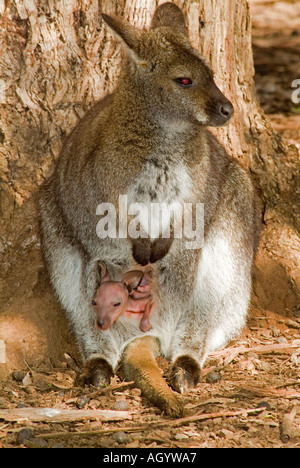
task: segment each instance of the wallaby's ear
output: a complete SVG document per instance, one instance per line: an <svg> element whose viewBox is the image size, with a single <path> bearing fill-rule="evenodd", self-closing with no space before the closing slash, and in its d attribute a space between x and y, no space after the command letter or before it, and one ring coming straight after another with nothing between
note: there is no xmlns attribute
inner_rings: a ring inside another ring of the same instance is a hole
<svg viewBox="0 0 300 468"><path fill-rule="evenodd" d="M188 31L185 22L184 16L182 12L179 7L177 7L174 3L168 2L159 6L156 11L152 20L151 29L155 29L161 27L169 27L177 31L177 32L185 34L187 37Z"/></svg>
<svg viewBox="0 0 300 468"><path fill-rule="evenodd" d="M119 36L125 43L128 47L136 53L138 53L140 40L143 31L140 31L125 21L116 16L112 16L102 13L102 17L107 25L111 28L113 32Z"/></svg>

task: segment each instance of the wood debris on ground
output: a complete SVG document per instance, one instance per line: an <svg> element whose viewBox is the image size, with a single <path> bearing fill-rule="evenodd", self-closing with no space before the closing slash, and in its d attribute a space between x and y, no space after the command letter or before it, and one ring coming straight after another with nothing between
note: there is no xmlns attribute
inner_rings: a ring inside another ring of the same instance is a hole
<svg viewBox="0 0 300 468"><path fill-rule="evenodd" d="M185 409L185 416L179 419L170 419L146 401L132 382L123 382L114 376L110 386L102 389L77 385L80 366L75 367L70 356L65 356L65 361L52 364L41 363L39 367L15 371L8 380L0 385L0 447L77 447L132 448L137 447L164 448L219 447L300 447L300 371L299 362L295 357L300 350L300 335L298 326L290 327L289 318L258 310L256 314L251 315L246 329L240 339L221 350L210 355L203 370L201 381L196 388L181 396ZM160 357L159 364L163 372L167 372L168 362ZM297 317L294 322L300 324Z"/></svg>

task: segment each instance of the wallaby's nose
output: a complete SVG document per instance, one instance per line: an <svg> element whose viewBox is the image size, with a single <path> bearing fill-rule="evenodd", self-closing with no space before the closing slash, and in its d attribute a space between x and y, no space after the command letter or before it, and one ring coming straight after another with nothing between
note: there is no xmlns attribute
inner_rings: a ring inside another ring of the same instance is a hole
<svg viewBox="0 0 300 468"><path fill-rule="evenodd" d="M221 104L220 103L219 110L220 114L224 117L229 120L231 117L234 111L234 109L231 103L229 101Z"/></svg>

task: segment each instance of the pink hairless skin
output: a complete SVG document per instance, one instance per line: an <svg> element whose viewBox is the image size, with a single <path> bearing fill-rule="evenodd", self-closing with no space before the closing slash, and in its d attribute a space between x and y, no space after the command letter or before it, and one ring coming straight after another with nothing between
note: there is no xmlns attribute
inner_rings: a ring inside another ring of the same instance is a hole
<svg viewBox="0 0 300 468"><path fill-rule="evenodd" d="M110 328L113 323L117 320L120 315L137 314L142 314L140 325L140 330L144 332L148 331L152 328L149 319L153 304L151 293L152 268L144 271L136 270L131 270L125 274L122 281L112 281L105 265L104 270L105 273L97 290L96 295L92 303L97 315L97 326L102 330L106 330Z"/></svg>

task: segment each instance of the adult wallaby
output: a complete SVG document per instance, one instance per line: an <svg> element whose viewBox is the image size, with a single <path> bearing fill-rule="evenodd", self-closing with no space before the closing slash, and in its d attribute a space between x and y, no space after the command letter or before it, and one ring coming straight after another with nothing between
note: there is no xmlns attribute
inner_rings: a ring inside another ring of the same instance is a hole
<svg viewBox="0 0 300 468"><path fill-rule="evenodd" d="M85 363L85 376L93 385L106 385L114 372L120 367L126 379L134 380L148 398L172 417L182 413L180 397L166 383L161 375L155 357L160 353L170 360L169 384L180 393L199 382L201 368L208 353L223 345L238 333L245 322L251 287L251 265L258 242L259 224L255 192L249 177L236 161L229 157L206 126L224 126L233 115L233 107L217 87L207 64L189 44L183 13L173 3L164 3L157 9L149 31L141 31L117 17L102 15L105 22L124 44L125 60L117 89L94 106L71 133L63 147L54 174L43 186L40 203L43 251L54 287L72 325ZM186 248L186 240L175 236L172 228L170 238L97 237L96 228L99 217L96 213L97 204L108 202L118 208L119 195L126 195L129 203L139 202L149 207L151 203L204 203L204 240L201 248ZM91 302L99 284L98 262L105 262L113 280L120 280L125 272L150 262L156 271L158 290L156 305L151 314L152 329L145 334L139 330L139 321L121 316L108 330L102 331L96 327L95 314Z"/></svg>

